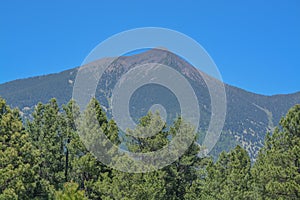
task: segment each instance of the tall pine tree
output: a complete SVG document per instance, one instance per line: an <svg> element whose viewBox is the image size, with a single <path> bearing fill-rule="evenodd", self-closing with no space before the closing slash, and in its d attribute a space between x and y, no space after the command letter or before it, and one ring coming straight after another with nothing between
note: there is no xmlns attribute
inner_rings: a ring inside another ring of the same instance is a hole
<svg viewBox="0 0 300 200"><path fill-rule="evenodd" d="M0 199L6 200L13 199L32 199L36 198L37 176L35 172L37 157L40 156L38 151L35 150L31 143L29 135L24 129L22 123L19 113L19 110L16 109L12 110L1 97L0 99Z"/></svg>
<svg viewBox="0 0 300 200"><path fill-rule="evenodd" d="M287 200L291 199L300 199L300 105L296 105L295 107L291 108L285 118L281 118L280 125L275 131L272 136L267 135L265 142L265 146L261 149L257 160L253 168L252 173L254 177L253 190L253 195L261 199L283 199Z"/></svg>

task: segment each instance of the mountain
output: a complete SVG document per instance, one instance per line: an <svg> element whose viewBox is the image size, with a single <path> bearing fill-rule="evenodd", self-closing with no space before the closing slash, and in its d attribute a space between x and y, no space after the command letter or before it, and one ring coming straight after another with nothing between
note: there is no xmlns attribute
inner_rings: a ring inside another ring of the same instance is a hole
<svg viewBox="0 0 300 200"><path fill-rule="evenodd" d="M212 152L212 155L216 155L223 150L228 150L237 144L241 144L249 153L253 160L254 159L263 143L266 133L271 132L278 123L281 117L285 115L290 107L300 103L300 92L292 94L267 96L253 93L225 84L226 97L227 101L227 108L225 124L219 141ZM199 126L201 130L206 130L208 126L211 115L211 101L209 91L203 78L206 74L202 73L201 77L195 68L181 58L165 50L154 49L143 53L129 56L123 56L118 58L107 68L97 86L96 91L96 96L108 114L108 116L112 116L111 111L110 104L113 88L121 77L136 66L146 63L158 63L170 66L174 69L183 74L193 88L198 99L201 118ZM38 102L46 103L51 98L55 97L60 105L68 102L72 97L73 88L76 76L80 68L78 67L60 73L47 75L12 81L0 85L0 96L6 99L8 103L13 107L18 107L24 116L28 116ZM130 101L130 113L136 122L140 117L146 114L152 104L161 104L172 114L180 113L178 101L172 92L166 88L155 84L149 84L139 88L134 92ZM101 65L106 59L102 59L89 64L94 67ZM199 139L201 143L201 135Z"/></svg>

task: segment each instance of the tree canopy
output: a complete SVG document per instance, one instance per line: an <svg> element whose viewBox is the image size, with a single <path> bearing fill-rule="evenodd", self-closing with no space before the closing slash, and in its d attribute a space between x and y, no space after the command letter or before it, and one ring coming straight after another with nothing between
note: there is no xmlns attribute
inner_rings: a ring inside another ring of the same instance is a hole
<svg viewBox="0 0 300 200"><path fill-rule="evenodd" d="M126 199L168 199L173 200L180 199L218 199L222 200L241 199L300 199L300 105L294 106L280 122L274 133L266 135L265 144L255 162L251 162L247 151L238 145L229 152L222 152L216 162L210 157L200 157L199 154L202 147L196 143L196 137L186 151L174 162L164 168L149 172L141 173L133 173L121 172L102 163L91 153L85 145L99 140L98 130L99 126L107 138L115 145L132 152L150 152L158 150L169 144L170 140L174 137L179 126L184 123L184 119L178 118L170 127L161 119L158 113L150 113L140 119L138 126L133 130L129 130L121 135L116 122L112 119L108 119L100 104L96 99L92 99L84 112L80 113L79 108L72 99L67 105L59 107L55 99L51 99L47 104L37 104L32 115L32 119L25 121L21 119L19 110L10 108L4 99L0 98L0 200L21 199ZM145 138L137 136L154 130L158 130L156 135ZM82 126L76 126L75 121L79 119ZM188 127L184 130L194 132L193 127ZM99 141L104 148L109 144ZM94 120L99 124L95 126L90 120ZM87 143L83 142L81 137L85 137ZM132 163L124 162L124 165ZM117 152L110 152L112 155Z"/></svg>

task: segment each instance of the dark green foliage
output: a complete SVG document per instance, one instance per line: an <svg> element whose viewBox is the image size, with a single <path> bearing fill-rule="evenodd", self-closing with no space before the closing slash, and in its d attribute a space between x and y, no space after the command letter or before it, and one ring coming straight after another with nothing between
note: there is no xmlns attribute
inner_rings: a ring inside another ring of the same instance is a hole
<svg viewBox="0 0 300 200"><path fill-rule="evenodd" d="M78 184L72 182L68 182L64 184L64 187L62 191L60 191L56 192L55 197L58 200L87 200L87 199L84 194L84 191L78 189Z"/></svg>
<svg viewBox="0 0 300 200"><path fill-rule="evenodd" d="M29 134L24 129L19 114L19 110L11 110L4 100L0 98L0 200L13 199L32 199L36 196L35 191L37 187L36 181L38 176L35 171L37 163L37 159L40 155L40 152L36 151L33 146L30 140Z"/></svg>
<svg viewBox="0 0 300 200"><path fill-rule="evenodd" d="M249 183L251 183L250 164L250 159L246 151L239 146L236 147L236 148L228 153L222 152L219 157L216 163L211 162L207 168L207 175L205 181L205 185L203 190L203 194L204 199L235 199L237 200L248 199L250 190L251 190Z"/></svg>
<svg viewBox="0 0 300 200"><path fill-rule="evenodd" d="M226 200L237 199L300 199L300 163L299 159L300 145L300 105L294 106L280 122L280 126L275 131L273 135L267 135L265 145L260 152L255 163L251 166L250 158L247 152L239 146L228 152L222 152L216 162L211 157L199 158L200 146L194 141L179 159L164 168L146 173L128 173L118 171L103 164L85 148L90 144L106 148L108 144L99 140L99 128L114 145L120 146L119 130L116 123L112 120L107 119L106 114L96 99L92 99L86 110L80 114L79 108L73 100L60 108L55 99L51 99L47 104L38 104L32 114L33 118L24 125L21 120L18 109L11 109L0 97L0 199L122 199L168 199L172 200L181 199ZM170 140L175 137L179 128L183 126L185 131L193 133L194 129L179 117L170 128L161 118L158 113L150 113L141 118L137 127L133 130L128 130L123 139L126 149L132 152L153 152L169 144ZM138 134L151 133L156 132L153 136L145 138L138 138ZM125 166L132 163L128 161L120 161ZM80 120L79 126L74 122ZM117 152L111 151L111 155ZM92 119L95 123L90 123Z"/></svg>
<svg viewBox="0 0 300 200"><path fill-rule="evenodd" d="M300 199L300 105L297 105L290 110L286 117L281 119L279 128L277 128L272 136L268 135L264 147L261 151L255 164L252 171L254 178L254 194L264 199Z"/></svg>

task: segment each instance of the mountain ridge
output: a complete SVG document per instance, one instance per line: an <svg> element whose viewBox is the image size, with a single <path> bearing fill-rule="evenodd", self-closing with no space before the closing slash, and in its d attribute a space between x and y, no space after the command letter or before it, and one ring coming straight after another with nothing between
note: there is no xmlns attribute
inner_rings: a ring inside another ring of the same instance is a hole
<svg viewBox="0 0 300 200"><path fill-rule="evenodd" d="M225 123L220 141L223 141L219 146L217 145L213 153L217 154L222 150L228 150L237 143L242 145L254 159L259 149L263 144L264 138L266 133L271 131L278 123L281 117L285 115L290 107L300 103L300 92L288 94L265 95L253 93L249 91L228 84L224 84L227 98L227 110ZM200 127L204 130L207 128L211 114L210 107L210 96L205 82L193 66L178 56L163 50L152 50L142 53L129 56L119 57L108 68L103 75L97 86L96 97L105 108L110 116L109 103L113 87L121 76L136 66L145 63L154 62L171 66L185 76L192 86L198 99L200 111L202 115ZM74 83L79 67L62 71L62 72L16 80L0 84L0 96L6 99L9 105L13 107L18 107L25 116L29 114L38 102L46 103L50 98L56 98L60 105L68 102L72 97ZM171 108L172 112L177 112L176 108L172 108L171 104L168 105L168 101L160 102L156 94L157 90L163 91L162 88L152 88L141 88L140 92L135 95L136 99L132 101L134 105L131 105L133 115L137 118L143 116L151 104L156 103L162 103L167 107ZM102 59L88 64L97 66L102 63ZM171 102L172 97L162 92L165 98ZM142 104L136 100L143 100Z"/></svg>

